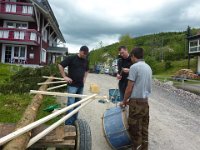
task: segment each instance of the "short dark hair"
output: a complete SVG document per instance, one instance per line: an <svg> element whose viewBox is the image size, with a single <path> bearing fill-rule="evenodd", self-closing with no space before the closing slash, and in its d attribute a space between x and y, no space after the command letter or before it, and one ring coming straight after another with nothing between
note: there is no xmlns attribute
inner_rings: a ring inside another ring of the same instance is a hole
<svg viewBox="0 0 200 150"><path fill-rule="evenodd" d="M134 56L138 59L143 59L144 55L144 51L143 48L137 47L135 48L133 48L130 54L132 56Z"/></svg>
<svg viewBox="0 0 200 150"><path fill-rule="evenodd" d="M82 46L80 49L80 51L85 51L83 52L87 53L89 52L89 48L86 46Z"/></svg>
<svg viewBox="0 0 200 150"><path fill-rule="evenodd" d="M120 51L121 49L125 49L126 50L127 49L126 46L121 46L117 49Z"/></svg>

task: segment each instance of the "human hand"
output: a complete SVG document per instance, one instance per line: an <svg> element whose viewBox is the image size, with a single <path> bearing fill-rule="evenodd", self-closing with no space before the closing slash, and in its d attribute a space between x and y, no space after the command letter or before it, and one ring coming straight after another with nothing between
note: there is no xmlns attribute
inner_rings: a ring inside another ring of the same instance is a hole
<svg viewBox="0 0 200 150"><path fill-rule="evenodd" d="M68 77L64 77L64 80L68 83L72 83L73 80L72 79Z"/></svg>
<svg viewBox="0 0 200 150"><path fill-rule="evenodd" d="M121 77L118 73L117 75L117 79L120 80L121 80L122 76Z"/></svg>
<svg viewBox="0 0 200 150"><path fill-rule="evenodd" d="M129 73L129 69L128 68L124 68L122 69L124 73Z"/></svg>
<svg viewBox="0 0 200 150"><path fill-rule="evenodd" d="M121 102L120 102L119 106L123 108L127 106L128 102L129 101L123 101Z"/></svg>

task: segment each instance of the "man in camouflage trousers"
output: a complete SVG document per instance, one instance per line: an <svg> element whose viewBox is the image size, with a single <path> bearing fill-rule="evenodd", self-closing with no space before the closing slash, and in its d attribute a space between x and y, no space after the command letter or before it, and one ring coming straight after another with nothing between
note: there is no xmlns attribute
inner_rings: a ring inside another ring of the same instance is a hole
<svg viewBox="0 0 200 150"><path fill-rule="evenodd" d="M128 103L129 107L129 116L128 120L129 128L129 132L133 142L132 150L148 150L148 137L149 115L149 110L148 99L150 92L151 94L152 71L149 65L145 63L143 59L143 55L144 51L142 48L134 48L131 53L131 60L136 63L134 63L130 68L128 79L128 85L126 89L124 99L120 104L122 106L126 106Z"/></svg>

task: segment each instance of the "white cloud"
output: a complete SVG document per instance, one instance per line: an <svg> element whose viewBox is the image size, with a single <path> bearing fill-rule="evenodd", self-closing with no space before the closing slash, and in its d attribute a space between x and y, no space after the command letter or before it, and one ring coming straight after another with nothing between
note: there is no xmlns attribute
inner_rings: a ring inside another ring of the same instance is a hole
<svg viewBox="0 0 200 150"><path fill-rule="evenodd" d="M144 0L72 0L48 0L52 8L60 26L60 28L67 42L67 46L69 47L69 51L73 52L77 52L82 45L88 45L90 49L95 48L101 40L105 45L118 41L118 37L123 34L129 33L131 35L137 36L152 33L166 31L178 31L186 29L188 25L198 27L200 26L200 18L199 20L200 12L199 13L200 7L199 0L193 0L192 2L189 0L150 0L152 1Z"/></svg>

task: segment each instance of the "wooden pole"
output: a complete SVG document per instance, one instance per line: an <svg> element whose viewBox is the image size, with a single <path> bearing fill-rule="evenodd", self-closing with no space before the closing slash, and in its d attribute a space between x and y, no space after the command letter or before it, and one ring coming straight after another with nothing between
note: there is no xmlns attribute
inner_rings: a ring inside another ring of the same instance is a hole
<svg viewBox="0 0 200 150"><path fill-rule="evenodd" d="M21 119L17 124L15 130L17 130L35 121L37 114L38 111L42 103L43 95L39 94L38 94L34 96L31 103L26 109ZM29 141L31 136L31 132L30 131L14 139L9 142L4 146L3 150L25 150ZM47 85L43 85L38 89L41 91L45 91L47 89ZM54 79L51 78L49 80L48 78L46 82L50 82Z"/></svg>
<svg viewBox="0 0 200 150"><path fill-rule="evenodd" d="M66 81L56 81L54 82L47 82L37 83L37 85L40 85L51 84L64 83L66 83Z"/></svg>
<svg viewBox="0 0 200 150"><path fill-rule="evenodd" d="M60 80L64 81L64 79L62 78L55 77L47 76L43 76L43 78L52 79Z"/></svg>
<svg viewBox="0 0 200 150"><path fill-rule="evenodd" d="M92 95L87 97L88 100L89 98L89 100L82 104L74 110L66 115L56 122L41 132L30 140L27 146L27 148L29 147L35 143L40 139L46 135L57 127L64 122L66 121L64 120L66 120L78 112L81 108L85 106L91 102L93 102L91 101L95 99L91 99L97 95L95 94Z"/></svg>
<svg viewBox="0 0 200 150"><path fill-rule="evenodd" d="M39 94L48 95L55 96L68 97L72 97L83 98L88 97L88 95L76 94L67 93L55 92L44 91L30 90L30 94ZM108 97L106 96L97 96L94 98L99 99L108 99Z"/></svg>
<svg viewBox="0 0 200 150"><path fill-rule="evenodd" d="M66 84L62 84L62 85L51 87L46 90L48 91L53 89L57 89L68 85Z"/></svg>
<svg viewBox="0 0 200 150"><path fill-rule="evenodd" d="M17 137L29 131L34 128L35 128L44 123L58 116L75 107L82 104L83 103L84 103L90 99L91 98L93 97L93 94L92 97L90 96L87 97L73 104L66 107L51 114L34 122L29 124L26 126L19 129L18 130L11 133L1 138L0 139L0 146Z"/></svg>

